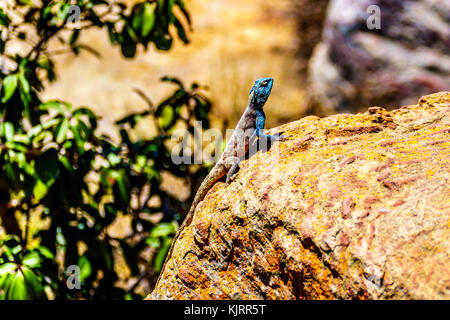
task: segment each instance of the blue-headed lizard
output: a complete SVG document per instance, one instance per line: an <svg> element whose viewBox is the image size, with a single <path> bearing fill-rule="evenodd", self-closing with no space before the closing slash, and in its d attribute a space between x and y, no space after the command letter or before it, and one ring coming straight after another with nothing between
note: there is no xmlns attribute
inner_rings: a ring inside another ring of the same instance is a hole
<svg viewBox="0 0 450 320"><path fill-rule="evenodd" d="M207 193L217 181L226 175L226 183L228 184L236 173L238 169L239 162L244 159L249 147L257 137L260 139L265 139L269 143L285 137L276 135L270 135L263 133L266 118L263 109L263 107L270 95L273 84L273 78L258 78L250 91L248 104L222 154L220 158L200 186L195 196L189 211L181 226L174 237L156 285L158 284L165 267L171 256L175 243L186 226L190 224L193 218L196 207L203 200Z"/></svg>

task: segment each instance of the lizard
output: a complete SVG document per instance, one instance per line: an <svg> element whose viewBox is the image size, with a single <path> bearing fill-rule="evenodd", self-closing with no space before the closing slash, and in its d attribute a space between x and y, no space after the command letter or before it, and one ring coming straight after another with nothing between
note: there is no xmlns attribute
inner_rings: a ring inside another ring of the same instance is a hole
<svg viewBox="0 0 450 320"><path fill-rule="evenodd" d="M192 221L196 207L204 198L215 183L226 175L226 184L229 184L236 173L240 162L244 159L249 147L256 138L265 139L270 143L285 138L280 135L270 135L263 132L266 117L263 108L271 92L273 85L273 77L262 78L257 79L250 91L247 107L237 124L221 156L199 187L191 205L190 209L183 222L176 232L169 249L164 263L161 269L160 274L155 286L157 286L163 273L165 266L170 259L174 248L175 243L183 231Z"/></svg>

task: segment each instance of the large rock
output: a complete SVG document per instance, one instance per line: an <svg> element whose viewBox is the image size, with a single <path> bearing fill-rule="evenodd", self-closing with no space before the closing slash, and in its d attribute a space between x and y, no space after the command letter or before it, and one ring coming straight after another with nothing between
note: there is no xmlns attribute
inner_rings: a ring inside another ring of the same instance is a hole
<svg viewBox="0 0 450 320"><path fill-rule="evenodd" d="M342 114L324 118L310 116L269 131L291 135L289 140L276 144L266 153L259 152L242 164L238 175L230 185L217 182L197 208L193 221L182 233L158 285L147 298L152 299L388 299L450 299L450 174L450 93L440 93L421 98L418 105L407 106L390 112L376 106L361 114Z"/></svg>
<svg viewBox="0 0 450 320"><path fill-rule="evenodd" d="M439 91L450 90L450 1L422 0L331 0L329 5L321 42L315 49L309 64L309 76L310 90L315 106L312 110L317 114L328 115L340 112L351 112L364 110L373 105L381 105L388 109L401 105L414 103L417 97ZM374 5L380 9L380 29L375 28L374 20L368 17L377 12L368 7Z"/></svg>

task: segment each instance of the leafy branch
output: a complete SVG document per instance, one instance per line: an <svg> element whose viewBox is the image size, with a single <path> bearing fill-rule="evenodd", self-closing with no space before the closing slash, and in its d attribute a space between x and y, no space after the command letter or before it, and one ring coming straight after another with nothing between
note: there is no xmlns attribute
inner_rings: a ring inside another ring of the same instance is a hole
<svg viewBox="0 0 450 320"><path fill-rule="evenodd" d="M211 104L197 83L187 88L180 79L164 76L163 82L176 86L171 95L155 105L142 89L135 92L148 104L148 110L128 115L116 122L121 140L116 143L106 136L97 134L97 115L87 107L73 107L70 103L59 100L42 101L40 95L47 83L56 80L53 57L57 53L71 52L76 55L91 48L80 43L81 34L89 28L104 28L112 46L119 46L124 57L133 59L140 45L145 51L152 45L157 50L169 50L175 37L188 44L187 32L190 25L190 18L182 0L139 1L130 8L121 3L101 0L52 0L32 1L16 0L13 6L0 8L0 58L2 63L8 61L12 63L0 71L0 212L1 226L7 234L0 236L0 299L14 299L141 298L142 289L152 285L160 269L176 229L176 220L181 221L187 204L162 189L163 173L195 185L205 173L205 169L172 162L169 140L174 129L182 125L193 134L193 123L198 120L208 129ZM152 120L156 131L151 138L133 140L129 134L143 119ZM110 234L111 227L124 217L129 217L127 235L119 236ZM67 271L70 266L78 267L80 287L69 288L67 282L72 277ZM32 48L24 53L12 53L9 45L20 40ZM47 50L51 41L58 41L63 46L55 51ZM119 273L119 256L125 261L126 272ZM74 12L78 12L79 29L73 28ZM33 226L32 221L37 219L46 222L44 227ZM119 285L120 280L132 283L128 288Z"/></svg>

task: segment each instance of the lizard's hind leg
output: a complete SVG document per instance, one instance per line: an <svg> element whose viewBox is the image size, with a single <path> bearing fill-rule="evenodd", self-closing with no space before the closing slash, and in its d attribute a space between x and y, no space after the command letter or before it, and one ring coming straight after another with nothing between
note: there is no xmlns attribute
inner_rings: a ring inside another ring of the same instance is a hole
<svg viewBox="0 0 450 320"><path fill-rule="evenodd" d="M229 184L239 168L239 164L241 160L239 157L233 157L228 159L227 164L229 165L229 169L226 176L226 184Z"/></svg>
<svg viewBox="0 0 450 320"><path fill-rule="evenodd" d="M229 184L234 176L238 170L238 166L240 161L238 159L238 161L234 163L227 174L226 179L226 184Z"/></svg>

